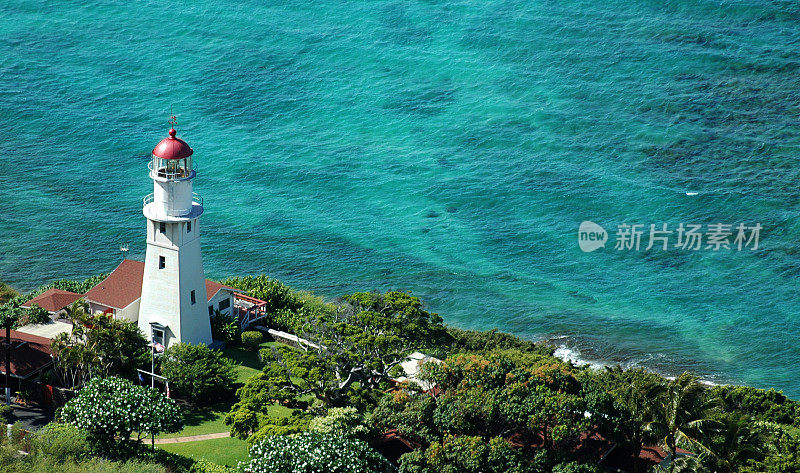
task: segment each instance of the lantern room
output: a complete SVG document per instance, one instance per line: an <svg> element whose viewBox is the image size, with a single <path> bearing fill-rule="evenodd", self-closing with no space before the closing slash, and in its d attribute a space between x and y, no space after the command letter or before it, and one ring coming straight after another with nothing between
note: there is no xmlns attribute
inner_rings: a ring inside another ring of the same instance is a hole
<svg viewBox="0 0 800 473"><path fill-rule="evenodd" d="M153 150L150 166L151 178L155 179L180 180L194 177L194 171L192 165L192 158L193 150L186 142L181 139L176 137L176 132L174 128L170 128L168 137L163 139Z"/></svg>

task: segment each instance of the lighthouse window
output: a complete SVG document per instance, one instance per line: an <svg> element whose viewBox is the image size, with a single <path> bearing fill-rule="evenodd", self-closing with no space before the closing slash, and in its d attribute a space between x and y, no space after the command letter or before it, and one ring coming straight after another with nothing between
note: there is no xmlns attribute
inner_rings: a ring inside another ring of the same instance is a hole
<svg viewBox="0 0 800 473"><path fill-rule="evenodd" d="M195 304L196 302L195 292L193 289L190 294L191 304Z"/></svg>
<svg viewBox="0 0 800 473"><path fill-rule="evenodd" d="M190 233L192 228L192 224L190 220L188 223L187 221L187 233Z"/></svg>
<svg viewBox="0 0 800 473"><path fill-rule="evenodd" d="M164 269L165 267L165 257L163 256L159 256L159 269Z"/></svg>
<svg viewBox="0 0 800 473"><path fill-rule="evenodd" d="M165 234L166 232L166 225L164 222L160 222L159 227L160 233Z"/></svg>

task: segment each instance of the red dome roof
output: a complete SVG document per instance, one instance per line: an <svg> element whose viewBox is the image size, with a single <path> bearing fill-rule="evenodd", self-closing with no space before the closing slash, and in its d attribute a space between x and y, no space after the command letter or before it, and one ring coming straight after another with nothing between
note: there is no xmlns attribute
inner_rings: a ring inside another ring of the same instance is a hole
<svg viewBox="0 0 800 473"><path fill-rule="evenodd" d="M184 141L176 137L176 132L174 128L172 128L168 131L170 136L161 140L153 150L152 154L158 158L167 159L181 159L189 157L193 154L192 148Z"/></svg>

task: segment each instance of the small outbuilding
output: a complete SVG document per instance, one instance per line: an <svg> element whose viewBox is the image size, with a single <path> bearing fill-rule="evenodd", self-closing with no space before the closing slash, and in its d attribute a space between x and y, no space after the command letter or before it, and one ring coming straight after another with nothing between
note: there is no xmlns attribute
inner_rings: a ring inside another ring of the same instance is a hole
<svg viewBox="0 0 800 473"><path fill-rule="evenodd" d="M79 294L64 290L52 288L35 297L21 306L24 308L29 308L34 305L42 308L48 311L54 320L62 317L65 314L67 306L68 307L83 296Z"/></svg>

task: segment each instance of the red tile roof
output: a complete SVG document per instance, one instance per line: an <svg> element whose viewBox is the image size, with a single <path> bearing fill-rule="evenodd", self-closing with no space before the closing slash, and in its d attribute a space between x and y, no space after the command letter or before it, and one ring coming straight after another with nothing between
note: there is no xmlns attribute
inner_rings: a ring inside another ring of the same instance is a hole
<svg viewBox="0 0 800 473"><path fill-rule="evenodd" d="M34 304L50 312L57 312L71 304L82 297L82 295L59 289L50 289L35 297L22 306L28 308Z"/></svg>
<svg viewBox="0 0 800 473"><path fill-rule="evenodd" d="M26 378L52 361L51 339L11 330L11 337L12 346L11 357L11 375L22 378ZM0 372L5 373L5 363L0 363ZM3 330L3 341L5 341Z"/></svg>
<svg viewBox="0 0 800 473"><path fill-rule="evenodd" d="M137 261L125 259L120 264L108 277L87 292L84 297L88 300L98 303L107 307L118 309L123 309L141 297L142 286L144 271L144 263Z"/></svg>
<svg viewBox="0 0 800 473"><path fill-rule="evenodd" d="M209 301L219 290L224 288L233 291L237 291L237 289L219 283L208 279L206 279L205 282L207 297Z"/></svg>
<svg viewBox="0 0 800 473"><path fill-rule="evenodd" d="M108 277L85 294L85 298L105 306L117 309L123 309L141 297L142 285L144 273L144 262L125 259ZM207 297L209 301L222 287L231 290L235 289L207 279L205 281Z"/></svg>

